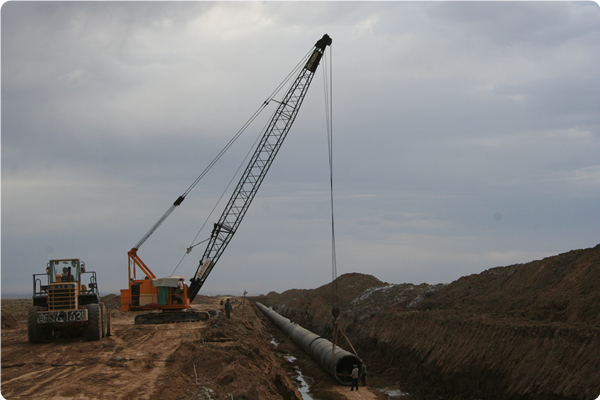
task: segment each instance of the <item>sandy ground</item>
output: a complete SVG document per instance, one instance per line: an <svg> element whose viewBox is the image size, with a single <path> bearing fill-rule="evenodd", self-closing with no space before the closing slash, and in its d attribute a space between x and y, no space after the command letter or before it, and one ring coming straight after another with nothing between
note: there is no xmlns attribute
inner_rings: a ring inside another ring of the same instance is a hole
<svg viewBox="0 0 600 400"><path fill-rule="evenodd" d="M358 391L349 391L349 389L340 387L335 387L337 388L332 389L337 393L344 396L349 400L355 400L353 399L359 400L363 399L368 400L372 399L373 400L380 398L372 389L360 387Z"/></svg>
<svg viewBox="0 0 600 400"><path fill-rule="evenodd" d="M157 386L163 385L168 381L169 369L175 362L171 357L178 349L183 341L193 341L201 338L201 332L208 322L197 323L152 325L135 325L133 321L134 314L111 310L113 335L96 342L87 342L83 338L61 339L47 343L35 345L27 343L27 330L24 324L16 329L2 331L2 374L1 387L2 395L7 399L110 399L151 399L153 394L157 392ZM174 390L174 399L179 390Z"/></svg>
<svg viewBox="0 0 600 400"><path fill-rule="evenodd" d="M113 335L96 342L87 342L82 338L60 339L42 344L33 345L27 342L27 329L22 321L25 316L19 313L10 327L9 315L3 315L1 350L1 394L7 399L66 400L114 399L118 400L149 399L173 400L180 399L303 399L296 387L297 369L301 368L307 380L311 382L311 397L316 400L366 399L372 400L384 398L362 386L360 392L350 392L348 387L341 386L296 346L286 338L248 302L243 315L240 303L236 304L232 318L216 317L204 322L154 325L134 325L134 313L123 313L116 307L118 297L112 305L111 312ZM202 310L218 309L220 298L207 297L193 307ZM294 363L286 362L286 357L293 354L298 360ZM283 344L276 346L272 343L275 335Z"/></svg>
<svg viewBox="0 0 600 400"><path fill-rule="evenodd" d="M387 284L369 275L351 273L338 278L341 325L368 368L368 383L395 393L401 399L445 398L462 399L493 398L578 399L585 400L596 399L600 391L600 290L600 249L599 245L591 249L577 250L525 264L492 268L479 274L468 276L446 285ZM80 339L62 339L39 345L28 344L25 325L26 307L14 311L2 300L1 393L7 399L58 399L263 400L303 400L297 382L299 368L310 387L310 395L314 400L385 399L384 395L369 387L351 393L349 387L341 386L248 302L244 315L238 300L231 319L218 316L202 323L135 326L133 313L124 314L119 310L120 299L114 295L108 302L112 309L114 335L95 343ZM273 293L255 299L325 338L331 337L331 283L316 289L306 290L292 289L281 294ZM198 296L195 307L201 310L218 308L219 298Z"/></svg>

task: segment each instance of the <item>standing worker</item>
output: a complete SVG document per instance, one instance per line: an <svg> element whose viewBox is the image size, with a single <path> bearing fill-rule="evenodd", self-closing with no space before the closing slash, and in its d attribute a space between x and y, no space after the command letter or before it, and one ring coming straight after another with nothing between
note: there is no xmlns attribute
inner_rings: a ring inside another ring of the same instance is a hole
<svg viewBox="0 0 600 400"><path fill-rule="evenodd" d="M363 360L360 369L360 375L363 386L366 386L366 365Z"/></svg>
<svg viewBox="0 0 600 400"><path fill-rule="evenodd" d="M359 370L357 365L354 365L354 367L351 374L352 383L351 384L351 391L353 391L353 388L356 387L357 392L358 390L358 384L359 374Z"/></svg>
<svg viewBox="0 0 600 400"><path fill-rule="evenodd" d="M230 299L227 299L226 303L225 304L225 310L226 316L229 320L232 309L232 304L230 303Z"/></svg>

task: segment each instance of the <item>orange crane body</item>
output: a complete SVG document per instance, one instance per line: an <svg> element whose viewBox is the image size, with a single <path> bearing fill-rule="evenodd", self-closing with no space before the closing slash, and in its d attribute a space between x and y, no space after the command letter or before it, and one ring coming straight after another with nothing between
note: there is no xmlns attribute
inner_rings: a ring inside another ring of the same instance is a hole
<svg viewBox="0 0 600 400"><path fill-rule="evenodd" d="M137 315L135 319L136 324L182 322L204 320L209 318L209 314L192 309L191 304L240 224L271 164L294 121L326 47L330 45L332 41L328 35L324 35L315 45L313 51L304 64L294 82L278 106L255 151L240 181L218 223L215 222L208 246L195 274L191 279L190 288L185 284L184 277L172 277L158 278L139 257L137 251L154 231L184 199L190 189L176 200L169 209L128 254L128 289L121 289L121 311L156 311L158 312Z"/></svg>

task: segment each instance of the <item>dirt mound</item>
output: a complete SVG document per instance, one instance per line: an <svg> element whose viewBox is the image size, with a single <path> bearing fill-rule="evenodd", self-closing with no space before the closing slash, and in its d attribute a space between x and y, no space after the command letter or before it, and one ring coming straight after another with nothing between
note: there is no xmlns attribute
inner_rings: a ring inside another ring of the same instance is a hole
<svg viewBox="0 0 600 400"><path fill-rule="evenodd" d="M199 304L197 305L206 304L212 304L214 301L214 297L210 296L201 295L197 295L194 299L192 303L193 304Z"/></svg>
<svg viewBox="0 0 600 400"><path fill-rule="evenodd" d="M4 329L15 329L21 326L21 325L13 316L13 315L6 313L2 313L1 318L1 328Z"/></svg>
<svg viewBox="0 0 600 400"><path fill-rule="evenodd" d="M110 294L102 297L101 296L100 301L105 303L106 306L111 309L121 309L121 295Z"/></svg>
<svg viewBox="0 0 600 400"><path fill-rule="evenodd" d="M600 285L600 244L594 248L585 250L577 250L525 264L493 268L482 273L461 278L435 293L420 305L424 309L458 309L506 317L522 318L535 321L558 322L579 325L600 325L600 294L597 289Z"/></svg>
<svg viewBox="0 0 600 400"><path fill-rule="evenodd" d="M184 342L170 357L175 363L174 368L184 374L190 374L190 364L197 371L198 381L203 388L187 396L191 399L205 398L218 399L232 397L238 399L288 399L301 400L300 395L282 367L282 361L276 358L270 349L263 323L257 318L253 309L247 309L245 317L228 319L223 316L212 319L202 333L202 339L198 341Z"/></svg>
<svg viewBox="0 0 600 400"><path fill-rule="evenodd" d="M271 292L267 298L257 298L256 300L274 308L277 312L295 321L301 321L305 328L313 331L326 332L331 330L332 310L332 297L337 286L337 306L343 310L347 309L352 301L366 292L389 285L372 276L358 273L349 273L341 276L334 282L316 289L306 290L293 289L279 294Z"/></svg>
<svg viewBox="0 0 600 400"><path fill-rule="evenodd" d="M367 275L355 274L342 275L336 283L340 294L341 323L359 355L368 362L372 382L381 386L394 385L415 395L468 398L540 399L592 399L600 395L600 370L597 365L600 347L600 245L591 249L577 250L525 264L493 268L482 273L462 278L447 285L387 284ZM332 283L320 288L306 291L290 291L280 294L270 293L266 303L284 315L327 338L331 338ZM341 346L350 351L347 344Z"/></svg>

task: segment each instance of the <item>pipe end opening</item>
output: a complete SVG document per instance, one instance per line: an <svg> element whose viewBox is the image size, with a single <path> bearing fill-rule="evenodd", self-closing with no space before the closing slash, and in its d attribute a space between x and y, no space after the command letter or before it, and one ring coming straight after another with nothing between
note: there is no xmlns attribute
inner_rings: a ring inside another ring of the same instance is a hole
<svg viewBox="0 0 600 400"><path fill-rule="evenodd" d="M350 354L340 358L340 359L335 367L336 379L341 383L348 386L352 384L351 374L355 364L359 369L361 364L362 363L360 359L354 355Z"/></svg>

